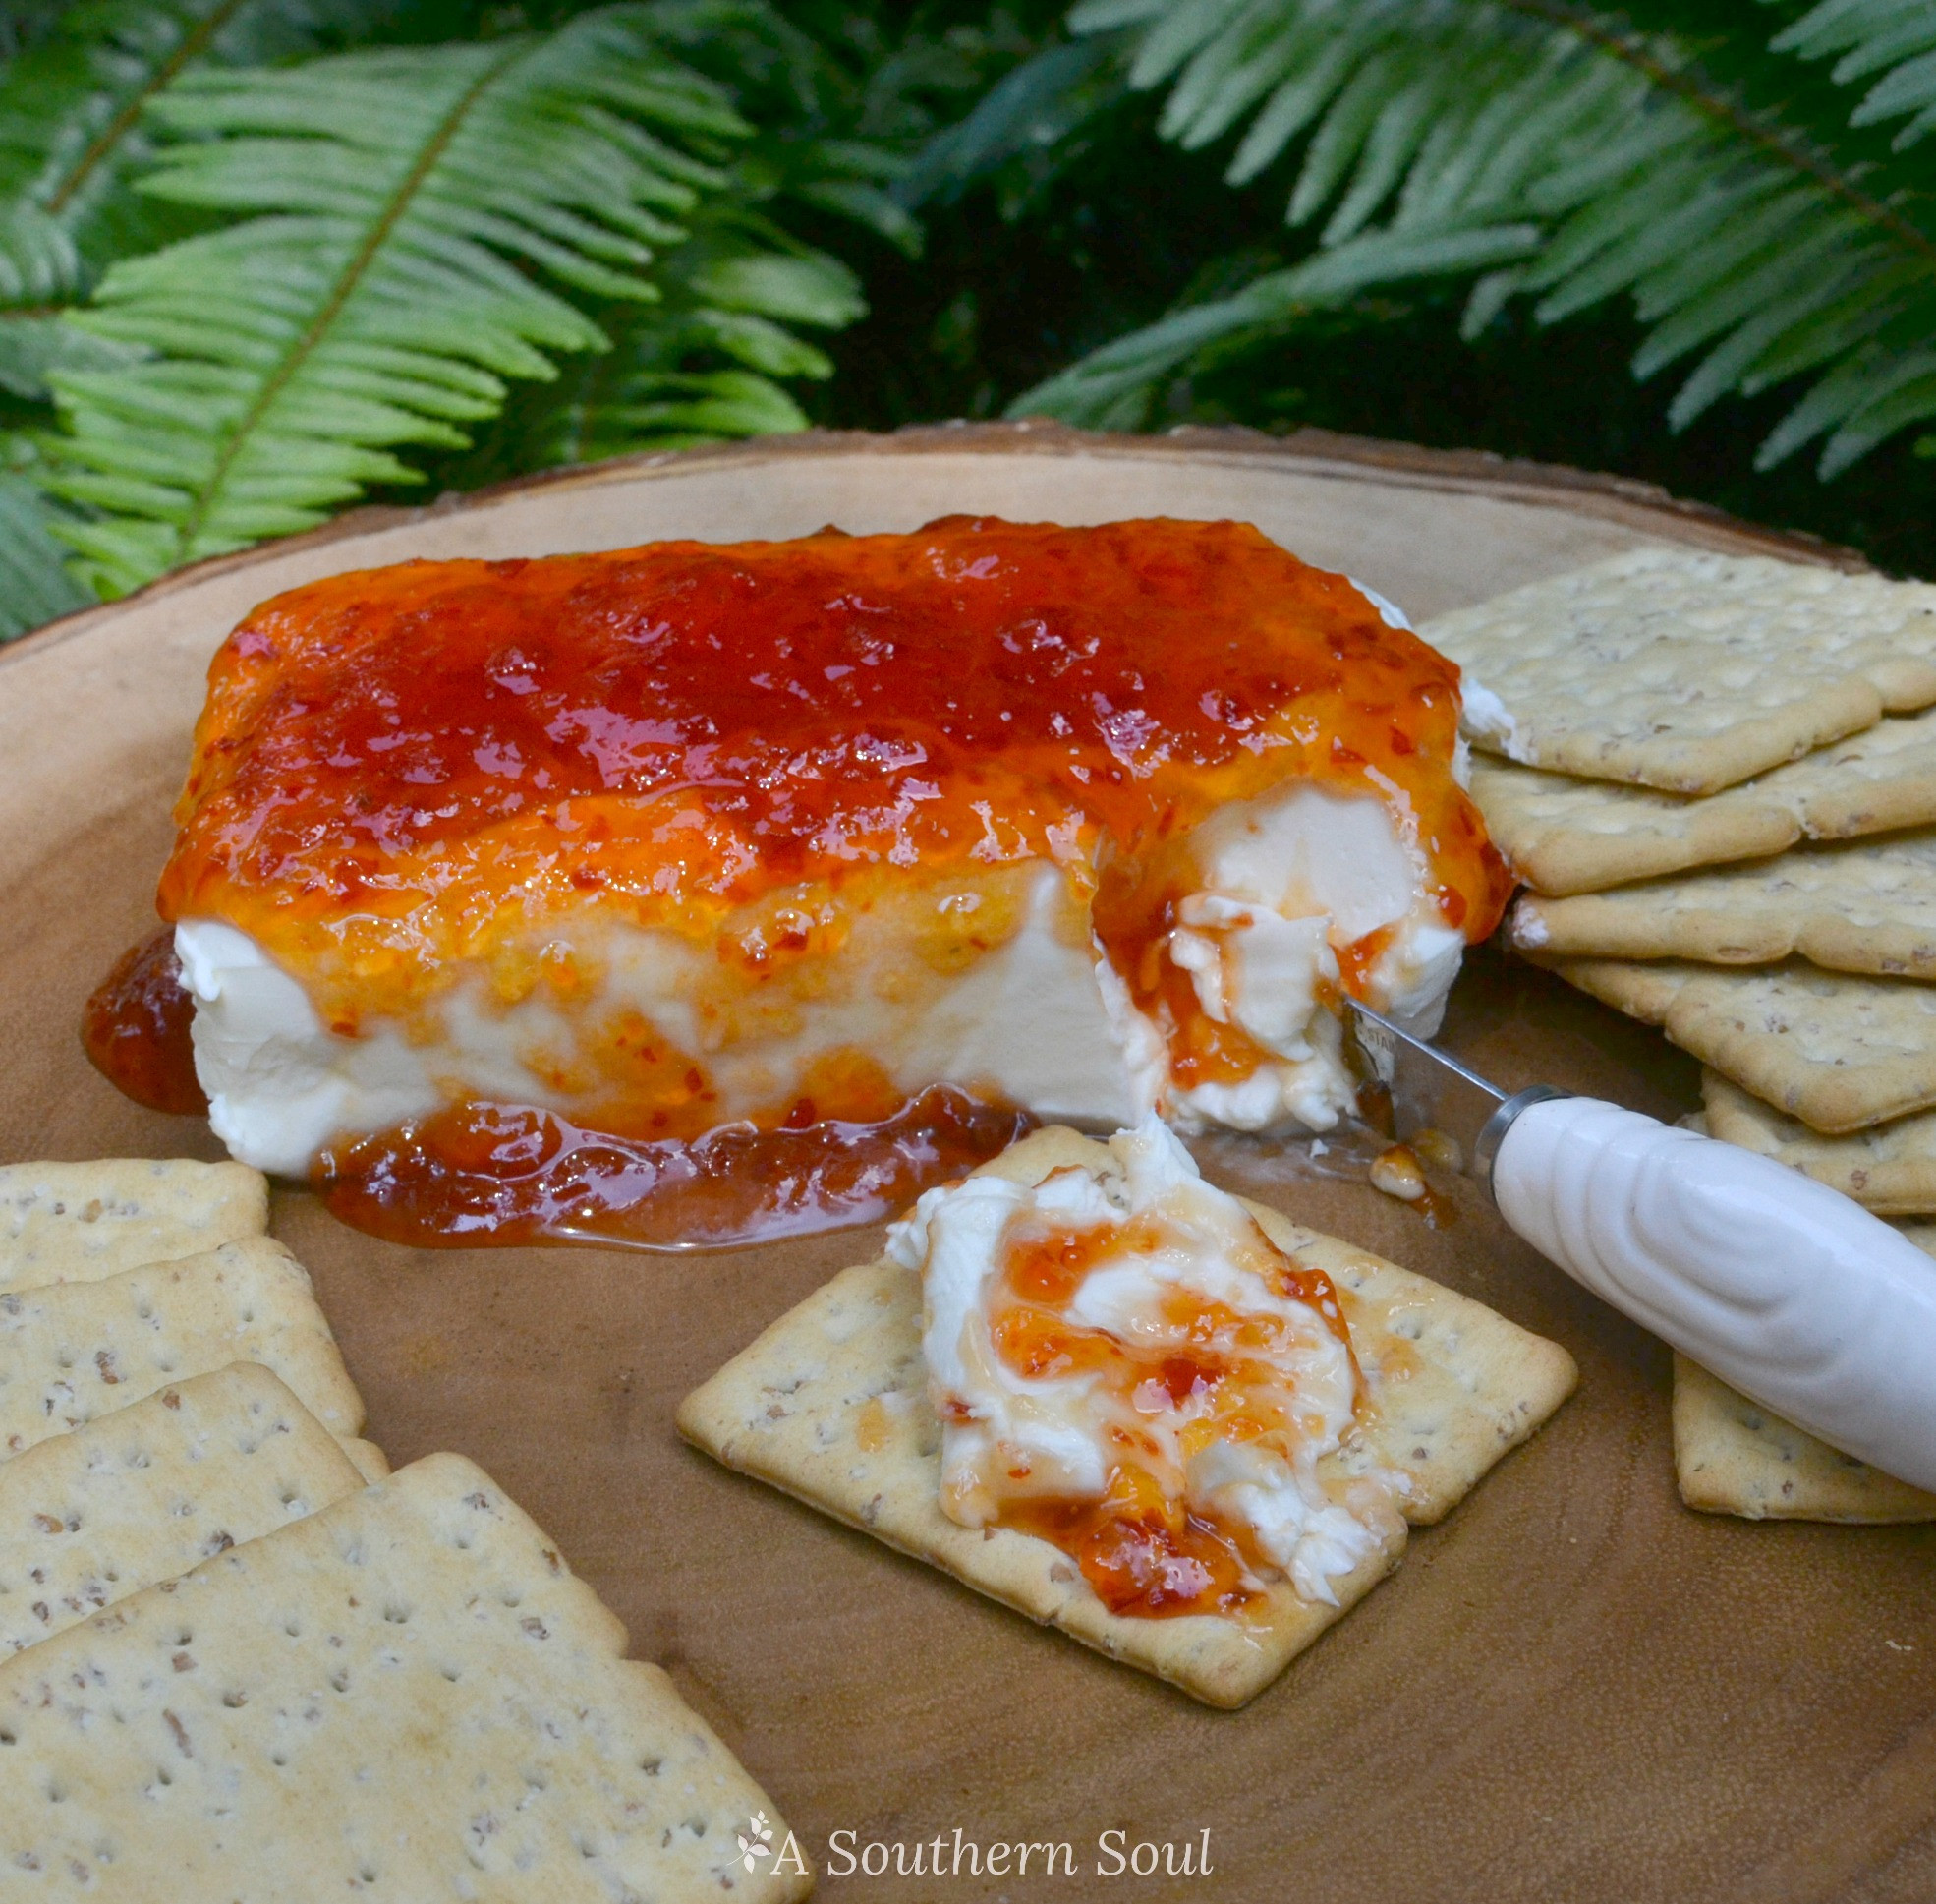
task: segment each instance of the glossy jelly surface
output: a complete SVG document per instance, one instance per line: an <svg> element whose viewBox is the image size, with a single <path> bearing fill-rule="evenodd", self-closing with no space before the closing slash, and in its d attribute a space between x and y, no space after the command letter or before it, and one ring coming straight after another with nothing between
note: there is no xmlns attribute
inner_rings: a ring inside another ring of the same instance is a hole
<svg viewBox="0 0 1936 1904"><path fill-rule="evenodd" d="M348 1031L366 1013L401 1014L455 967L539 916L601 909L632 924L705 937L725 911L807 881L836 884L863 868L1046 858L1087 868L1103 835L1130 892L1159 844L1222 804L1300 777L1385 799L1415 832L1447 922L1482 938L1505 903L1506 876L1471 803L1451 778L1458 671L1412 635L1390 628L1345 578L1304 565L1247 525L1150 520L1082 529L951 517L915 534L722 546L687 543L528 561L417 563L330 578L270 601L253 613L218 651L159 902L164 918L218 917L248 933Z"/></svg>
<svg viewBox="0 0 1936 1904"><path fill-rule="evenodd" d="M1143 1250L1160 1251L1167 1240L1161 1225L1134 1217L1124 1225L1010 1236L990 1325L995 1352L1012 1372L1029 1380L1087 1377L1110 1418L1112 1458L1105 1492L1096 1499L1017 1498L1003 1502L998 1521L1049 1540L1068 1554L1111 1613L1156 1618L1202 1613L1240 1614L1261 1604L1260 1575L1269 1575L1242 1528L1188 1507L1157 1438L1125 1425L1164 1410L1188 1412L1179 1447L1186 1460L1213 1440L1259 1441L1288 1454L1304 1430L1296 1396L1271 1358L1287 1333L1280 1316L1240 1313L1179 1288L1169 1290L1140 1336L1085 1325L1070 1313L1080 1287L1093 1270ZM1253 1259L1279 1296L1304 1305L1350 1353L1349 1337L1334 1288L1325 1273L1284 1256L1258 1232Z"/></svg>
<svg viewBox="0 0 1936 1904"><path fill-rule="evenodd" d="M826 1120L764 1129L736 1123L692 1139L644 1140L585 1129L551 1113L519 1106L462 1103L411 1126L348 1142L319 1159L313 1183L332 1213L358 1229L414 1246L509 1246L549 1241L694 1248L730 1246L885 1219L934 1183L957 1177L998 1152L1031 1127L1027 1117L981 1104L957 1091L936 1086L877 1123Z"/></svg>
<svg viewBox="0 0 1936 1904"><path fill-rule="evenodd" d="M82 1040L91 1064L129 1098L147 1108L177 1115L203 1115L209 1107L195 1072L191 1044L193 1002L183 986L171 930L163 929L129 950L90 996L85 1009Z"/></svg>

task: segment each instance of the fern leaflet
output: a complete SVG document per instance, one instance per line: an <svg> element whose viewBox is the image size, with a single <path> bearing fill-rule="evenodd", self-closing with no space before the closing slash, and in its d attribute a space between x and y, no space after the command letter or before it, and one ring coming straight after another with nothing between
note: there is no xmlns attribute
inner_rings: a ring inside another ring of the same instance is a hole
<svg viewBox="0 0 1936 1904"><path fill-rule="evenodd" d="M178 227L131 192L129 182L152 151L145 111L177 75L203 65L250 66L313 52L333 35L353 29L365 8L355 0L81 0L64 8L45 30L0 72L0 304L51 306L82 296L110 258L154 244Z"/></svg>
<svg viewBox="0 0 1936 1904"><path fill-rule="evenodd" d="M312 525L370 485L415 481L400 446L463 446L465 428L497 414L511 379L554 377L553 353L601 349L607 339L578 306L536 281L539 271L580 296L642 304L658 296L648 266L720 173L705 160L743 129L714 87L670 60L653 43L649 8L622 6L584 16L546 36L346 54L281 72L185 74L151 110L181 141L163 147L142 188L172 202L254 216L111 267L78 324L91 335L151 353L128 369L54 374L68 433L54 441L50 490L100 515L60 531L83 555L85 577L105 593L121 592L178 563Z"/></svg>
<svg viewBox="0 0 1936 1904"><path fill-rule="evenodd" d="M1851 121L1859 126L1906 118L1909 121L1895 132L1894 145L1901 151L1936 130L1936 12L1922 0L1824 0L1775 37L1773 48L1811 59L1840 54L1831 76L1840 85L1869 82Z"/></svg>
<svg viewBox="0 0 1936 1904"><path fill-rule="evenodd" d="M88 598L66 572L63 549L51 532L51 511L39 490L23 469L0 469L0 640L7 640L85 605Z"/></svg>
<svg viewBox="0 0 1936 1904"><path fill-rule="evenodd" d="M1760 451L1762 468L1821 440L1820 473L1831 477L1898 431L1936 414L1936 232L1908 175L1882 175L1838 157L1830 129L1798 127L1753 109L1706 78L1685 47L1566 0L1089 0L1070 17L1076 30L1132 34L1131 85L1167 90L1161 132L1187 146L1238 134L1227 173L1234 184L1257 177L1299 144L1286 219L1318 231L1314 254L1216 301L1183 310L1084 359L1011 406L1090 422L1144 422L1159 386L1211 350L1254 345L1378 287L1477 274L1464 319L1473 334L1519 295L1546 324L1623 294L1648 330L1633 369L1644 377L1693 359L1669 415L1681 428L1722 397L1813 377ZM1815 23L1797 51L1828 51L1855 16L1917 11L1883 0L1826 0L1783 39Z"/></svg>

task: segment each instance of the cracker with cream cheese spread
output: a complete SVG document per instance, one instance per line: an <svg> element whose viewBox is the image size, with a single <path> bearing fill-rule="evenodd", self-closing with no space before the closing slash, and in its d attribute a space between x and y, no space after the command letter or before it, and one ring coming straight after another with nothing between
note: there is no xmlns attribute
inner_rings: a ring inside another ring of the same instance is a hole
<svg viewBox="0 0 1936 1904"><path fill-rule="evenodd" d="M203 1253L234 1240L267 1232L267 1190L262 1174L239 1164L180 1160L107 1159L73 1163L25 1163L0 1166L0 1292L102 1278L149 1263Z"/></svg>
<svg viewBox="0 0 1936 1904"><path fill-rule="evenodd" d="M277 1374L333 1435L354 1436L365 1412L304 1269L282 1245L262 1237L228 1243L211 1252L127 1271L98 1281L0 1293L0 1460L128 1406L168 1385L241 1360L258 1362Z"/></svg>
<svg viewBox="0 0 1936 1904"><path fill-rule="evenodd" d="M1703 1094L1709 1134L1794 1167L1877 1213L1891 1216L1936 1214L1936 1112L1925 1111L1838 1136L1823 1135L1746 1092L1711 1069L1703 1072Z"/></svg>
<svg viewBox="0 0 1936 1904"><path fill-rule="evenodd" d="M1509 938L1517 949L1554 955L1623 958L1680 958L1718 964L1769 964L1796 955L1823 969L1936 980L1936 831L1887 838L1801 848L1753 862L1602 893L1560 898L1529 896L1518 901L1510 915Z"/></svg>
<svg viewBox="0 0 1936 1904"><path fill-rule="evenodd" d="M1521 878L1538 893L1558 896L1596 891L1705 866L1777 854L1801 839L1834 840L1936 823L1936 712L1891 720L1704 798L1552 773L1481 756L1472 763L1471 792L1486 819L1490 836Z"/></svg>
<svg viewBox="0 0 1936 1904"><path fill-rule="evenodd" d="M1711 793L1875 723L1885 712L1908 712L1936 704L1936 587L1776 560L1651 544L1593 566L1545 580L1436 619L1421 632L1487 690L1465 695L1465 726L1476 744L1513 760L1557 772L1690 793Z"/></svg>
<svg viewBox="0 0 1936 1904"><path fill-rule="evenodd" d="M726 1895L766 1904L804 1897L812 1877L774 1869L789 1838L768 1799L656 1667L623 1660L625 1631L533 1523L473 1463L442 1453L136 1595L0 1665L0 1889L69 1883L107 1904L195 1904L272 1897L280 1904L346 1898L544 1900L544 1904L682 1903ZM749 1869L736 1838L757 1812L769 1821L777 1850Z"/></svg>
<svg viewBox="0 0 1936 1904"><path fill-rule="evenodd" d="M940 1428L929 1402L921 1339L922 1294L919 1275L885 1259L846 1270L782 1318L681 1405L681 1432L712 1456L957 1577L970 1587L1220 1707L1242 1705L1397 1563L1401 1536L1349 1574L1333 1578L1338 1606L1303 1599L1286 1584L1269 1588L1262 1612L1238 1618L1192 1614L1157 1619L1110 1614L1059 1548L1012 1529L969 1529L940 1511ZM1409 1482L1403 1513L1412 1524L1436 1523L1502 1456L1537 1429L1572 1390L1577 1373L1567 1353L1461 1296L1262 1206L1245 1203L1279 1248L1331 1276L1377 1410L1357 1440L1318 1465L1338 1476L1383 1468ZM1062 1127L1038 1131L982 1169L1033 1183L1060 1167L1093 1165L1107 1156L1103 1146Z"/></svg>
<svg viewBox="0 0 1936 1904"><path fill-rule="evenodd" d="M1911 981L1830 972L1799 961L1737 970L1674 960L1640 961L1536 956L1568 982L1642 1022L1652 1023L1718 1072L1819 1132L1841 1134L1936 1106L1936 987Z"/></svg>
<svg viewBox="0 0 1936 1904"><path fill-rule="evenodd" d="M1678 1353L1674 1359L1673 1428L1677 1477L1682 1501L1697 1510L1751 1519L1795 1519L1865 1525L1936 1520L1936 1497L1837 1450L1748 1399Z"/></svg>
<svg viewBox="0 0 1936 1904"><path fill-rule="evenodd" d="M219 1552L272 1530L363 1488L366 1480L346 1452L274 1374L259 1365L239 1363L160 1389L141 1402L39 1443L0 1467L0 1657L36 1644L148 1586L175 1578Z"/></svg>

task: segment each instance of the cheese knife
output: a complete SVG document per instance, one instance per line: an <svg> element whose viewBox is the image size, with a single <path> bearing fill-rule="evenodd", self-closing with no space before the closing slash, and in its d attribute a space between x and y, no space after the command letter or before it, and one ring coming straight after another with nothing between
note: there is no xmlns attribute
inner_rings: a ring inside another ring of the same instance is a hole
<svg viewBox="0 0 1936 1904"><path fill-rule="evenodd" d="M1936 1491L1936 1261L1853 1201L1778 1162L1609 1103L1538 1085L1510 1094L1356 1000L1347 1000L1346 1048L1360 1074L1389 1090L1400 1142L1428 1127L1443 1132L1512 1230L1589 1290L1747 1396L1846 1452L1910 1483Z"/></svg>

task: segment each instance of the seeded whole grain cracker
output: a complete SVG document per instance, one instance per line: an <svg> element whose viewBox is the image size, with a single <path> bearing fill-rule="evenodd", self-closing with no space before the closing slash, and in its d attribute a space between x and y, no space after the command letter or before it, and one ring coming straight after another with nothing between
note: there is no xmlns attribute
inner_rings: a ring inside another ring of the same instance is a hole
<svg viewBox="0 0 1936 1904"><path fill-rule="evenodd" d="M624 1628L565 1565L544 1535L473 1463L443 1453L137 1595L0 1665L0 1883L66 1881L108 1904L205 1904L244 1899L305 1904L367 1894L417 1904L434 1899L543 1900L543 1904L683 1904L726 1895L766 1904L804 1897L812 1878L774 1871L788 1838L769 1802L655 1667L622 1660ZM776 1850L748 1871L735 1840L758 1812L769 1820Z"/></svg>
<svg viewBox="0 0 1936 1904"><path fill-rule="evenodd" d="M339 1440L339 1445L366 1484L388 1478L392 1471L387 1458L381 1448L369 1440L353 1437L344 1437Z"/></svg>
<svg viewBox="0 0 1936 1904"><path fill-rule="evenodd" d="M1823 1133L1842 1134L1936 1105L1936 986L1825 971L1801 962L1740 970L1672 961L1548 958L1538 959L1573 985L1629 1015L1662 1028L1670 1038L1740 1087Z"/></svg>
<svg viewBox="0 0 1936 1904"><path fill-rule="evenodd" d="M1782 851L1801 836L1801 827L1785 802L1762 799L1757 792L1774 775L1702 798L1581 779L1474 756L1470 791L1485 820L1489 835L1515 874L1537 893L1556 895L1592 892L1706 864L1760 857Z"/></svg>
<svg viewBox="0 0 1936 1904"><path fill-rule="evenodd" d="M1850 1457L1755 1403L1678 1353L1674 1361L1673 1424L1677 1477L1683 1502L1701 1511L1752 1519L1801 1519L1867 1524L1936 1519L1936 1497ZM1861 1189L1796 1155L1806 1147L1820 1154L1859 1151L1867 1136L1823 1139L1749 1097L1710 1070L1703 1073L1705 1133L1774 1156L1863 1201ZM1898 1226L1919 1248L1936 1256L1936 1225L1912 1224ZM1773 1128L1799 1134L1790 1143L1744 1142ZM1936 1180L1936 1127L1924 1134L1931 1147L1924 1175ZM1904 1121L1936 1126L1936 1118Z"/></svg>
<svg viewBox="0 0 1936 1904"><path fill-rule="evenodd" d="M1523 897L1509 919L1509 938L1519 950L1561 956L1685 959L1714 964L1768 964L1795 955L1831 970L1936 980L1936 833L1925 833L1795 850L1741 865L1565 898Z"/></svg>
<svg viewBox="0 0 1936 1904"><path fill-rule="evenodd" d="M1637 783L1684 793L1711 793L1875 723L1885 712L1908 712L1936 704L1936 587L1774 560L1650 544L1596 565L1528 586L1430 622L1421 633L1491 692L1467 692L1466 729L1476 744L1523 764L1588 778Z"/></svg>
<svg viewBox="0 0 1936 1904"><path fill-rule="evenodd" d="M75 1163L28 1163L0 1166L0 1291L97 1279L149 1263L201 1253L267 1230L267 1189L263 1175L239 1164L174 1160L112 1159Z"/></svg>
<svg viewBox="0 0 1936 1904"><path fill-rule="evenodd" d="M1495 842L1520 877L1538 893L1556 896L1597 891L1704 866L1762 857L1783 851L1800 839L1834 840L1936 823L1936 712L1878 721L1877 725L1705 798L1539 771L1481 756L1472 763L1471 790Z"/></svg>
<svg viewBox="0 0 1936 1904"><path fill-rule="evenodd" d="M1756 1404L1678 1353L1674 1358L1673 1429L1677 1477L1681 1499L1692 1509L1752 1519L1793 1519L1862 1524L1936 1521L1936 1497L1838 1451Z"/></svg>
<svg viewBox="0 0 1936 1904"><path fill-rule="evenodd" d="M1703 1072L1703 1093L1709 1130L1714 1136L1794 1167L1881 1215L1936 1215L1936 1111L1915 1114L1839 1136L1826 1136L1759 1100L1710 1069Z"/></svg>
<svg viewBox="0 0 1936 1904"><path fill-rule="evenodd" d="M682 1404L677 1420L686 1437L726 1465L752 1474L1111 1656L1167 1680L1214 1706L1241 1706L1392 1569L1403 1544L1402 1529L1353 1574L1333 1580L1338 1606L1303 1601L1287 1584L1270 1589L1261 1614L1142 1619L1110 1613L1069 1559L1053 1544L1009 1529L967 1529L940 1508L940 1425L929 1403L921 1341L920 1276L885 1259L844 1271L776 1323ZM1331 1276L1379 1411L1358 1443L1320 1463L1320 1472L1341 1480L1384 1468L1410 1482L1403 1512L1416 1525L1438 1521L1500 1457L1533 1433L1571 1391L1577 1374L1568 1355L1463 1297L1263 1207L1247 1203L1276 1244ZM1032 1183L1064 1165L1091 1165L1109 1156L1102 1144L1053 1126L1035 1133L982 1169Z"/></svg>
<svg viewBox="0 0 1936 1904"><path fill-rule="evenodd" d="M0 1658L34 1644L142 1588L184 1574L201 1561L330 1504L366 1484L347 1453L275 1375L258 1365L239 1363L160 1389L141 1402L40 1443L0 1466Z"/></svg>
<svg viewBox="0 0 1936 1904"><path fill-rule="evenodd" d="M363 1406L302 1266L278 1242L256 1237L174 1262L157 1263L100 1280L0 1294L0 1460L145 1398L159 1388L241 1361L258 1362L277 1374L333 1435L352 1437L362 1425Z"/></svg>

